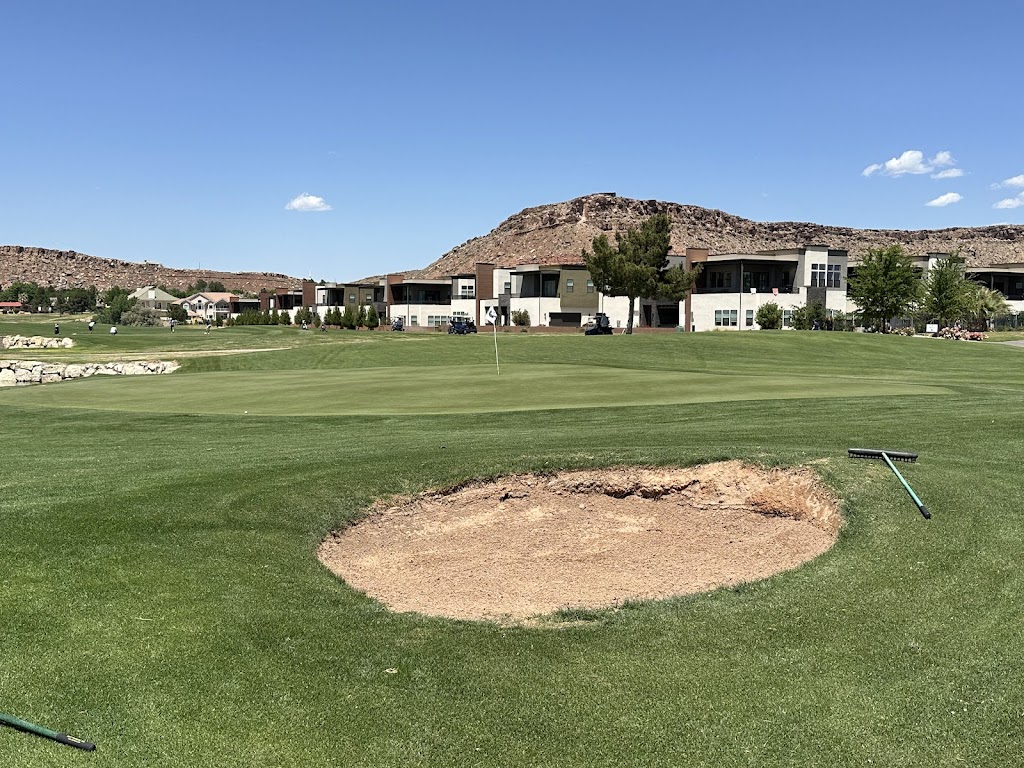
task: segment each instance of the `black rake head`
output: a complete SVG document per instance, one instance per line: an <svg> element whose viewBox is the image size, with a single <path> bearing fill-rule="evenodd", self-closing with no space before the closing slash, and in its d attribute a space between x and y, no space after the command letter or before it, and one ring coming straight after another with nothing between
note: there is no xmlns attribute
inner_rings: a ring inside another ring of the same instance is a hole
<svg viewBox="0 0 1024 768"><path fill-rule="evenodd" d="M848 458L871 459L882 459L884 453L891 461L917 462L918 454L913 452L890 450L869 449L857 448L848 448Z"/></svg>

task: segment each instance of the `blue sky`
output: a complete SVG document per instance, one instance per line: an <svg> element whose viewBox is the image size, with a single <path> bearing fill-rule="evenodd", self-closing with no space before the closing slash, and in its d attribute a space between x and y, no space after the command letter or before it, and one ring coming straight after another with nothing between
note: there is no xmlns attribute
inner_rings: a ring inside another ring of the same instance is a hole
<svg viewBox="0 0 1024 768"><path fill-rule="evenodd" d="M52 2L6 3L2 16L6 41L0 125L0 243L47 247L183 268L271 271L336 281L424 266L460 242L486 233L520 209L602 191L716 208L758 221L795 220L850 227L917 229L1024 222L1024 102L1020 97L1022 4L1001 2L665 2L390 2Z"/></svg>

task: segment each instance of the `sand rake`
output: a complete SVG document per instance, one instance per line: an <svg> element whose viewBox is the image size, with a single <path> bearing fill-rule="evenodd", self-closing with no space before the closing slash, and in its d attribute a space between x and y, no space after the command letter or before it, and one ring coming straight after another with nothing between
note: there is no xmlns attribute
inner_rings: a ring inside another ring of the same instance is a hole
<svg viewBox="0 0 1024 768"><path fill-rule="evenodd" d="M0 713L0 723L22 731L44 737L72 747L86 751L95 751L95 745L91 743L70 735L52 730L9 715Z"/></svg>
<svg viewBox="0 0 1024 768"><path fill-rule="evenodd" d="M921 501L914 491L896 467L894 461L916 462L919 454L911 452L854 448L848 448L848 454L849 458L870 459L883 459L904 487L925 519L931 519L931 515L928 509Z"/></svg>

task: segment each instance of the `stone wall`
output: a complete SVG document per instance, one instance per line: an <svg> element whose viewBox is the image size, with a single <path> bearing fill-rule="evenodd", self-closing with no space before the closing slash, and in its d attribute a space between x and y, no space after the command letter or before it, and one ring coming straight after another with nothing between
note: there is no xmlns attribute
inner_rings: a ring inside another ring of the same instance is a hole
<svg viewBox="0 0 1024 768"><path fill-rule="evenodd" d="M66 337L62 338L54 337L9 335L0 337L0 349L46 349L69 348L74 347L74 341L70 338Z"/></svg>
<svg viewBox="0 0 1024 768"><path fill-rule="evenodd" d="M99 375L143 375L171 373L180 367L179 363L172 361L146 361L70 364L66 363L23 360L0 360L0 387L23 385L38 383L51 383Z"/></svg>

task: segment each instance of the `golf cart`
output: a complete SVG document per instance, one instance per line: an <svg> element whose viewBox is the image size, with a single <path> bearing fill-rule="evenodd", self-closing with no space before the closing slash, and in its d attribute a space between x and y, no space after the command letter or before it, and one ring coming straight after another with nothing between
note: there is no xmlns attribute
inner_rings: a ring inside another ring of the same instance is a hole
<svg viewBox="0 0 1024 768"><path fill-rule="evenodd" d="M402 317L397 317L392 321L391 331L404 331L404 321Z"/></svg>
<svg viewBox="0 0 1024 768"><path fill-rule="evenodd" d="M453 318L449 326L448 333L453 334L465 335L471 333L477 333L477 329L474 322L470 319L466 318Z"/></svg>
<svg viewBox="0 0 1024 768"><path fill-rule="evenodd" d="M612 335L613 331L609 319L605 313L596 313L593 325L589 327L584 331L585 335Z"/></svg>

